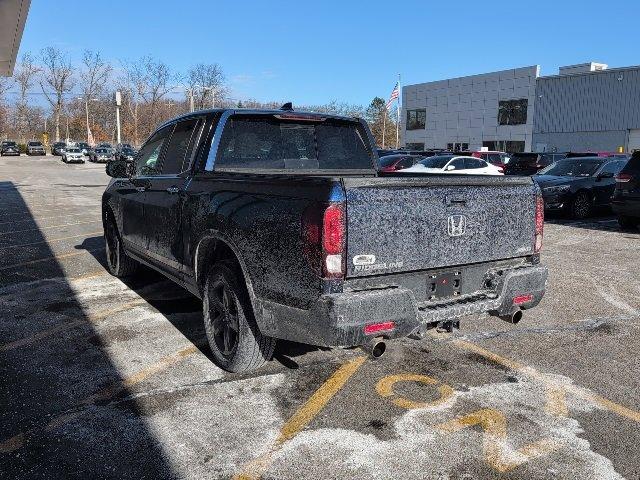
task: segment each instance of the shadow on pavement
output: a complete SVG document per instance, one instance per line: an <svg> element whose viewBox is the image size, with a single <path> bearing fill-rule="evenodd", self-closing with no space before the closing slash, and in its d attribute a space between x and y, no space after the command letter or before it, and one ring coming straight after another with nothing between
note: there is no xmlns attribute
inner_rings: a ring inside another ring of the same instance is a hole
<svg viewBox="0 0 640 480"><path fill-rule="evenodd" d="M110 392L127 395L123 377L104 348L81 341L73 333L73 322L86 330L88 336L101 336L94 328L74 290L57 261L47 263L46 278L28 282L28 277L17 275L14 270L0 271L0 276L9 279L0 290L0 477L4 479L40 478L171 478L175 476L168 458L141 415L134 413L126 416L106 404L98 408L92 399ZM27 203L12 182L0 182L0 205L3 212L24 212L25 218L33 218ZM59 333L24 345L12 343L53 328L59 328ZM6 245L14 234L0 236L0 248ZM36 230L34 240L45 242L46 238L41 231ZM53 256L50 247L43 255Z"/></svg>

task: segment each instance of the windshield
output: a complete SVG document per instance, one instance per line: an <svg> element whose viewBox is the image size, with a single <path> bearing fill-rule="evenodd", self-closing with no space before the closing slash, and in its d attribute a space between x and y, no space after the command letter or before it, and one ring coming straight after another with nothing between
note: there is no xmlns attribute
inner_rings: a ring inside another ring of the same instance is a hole
<svg viewBox="0 0 640 480"><path fill-rule="evenodd" d="M574 159L568 159L560 160L539 171L538 175L568 176L581 177L587 177L593 175L602 164L602 160L594 159L582 159L576 158Z"/></svg>
<svg viewBox="0 0 640 480"><path fill-rule="evenodd" d="M440 169L444 168L447 163L454 157L451 156L434 156L425 159L419 162L417 162L427 168L436 168Z"/></svg>
<svg viewBox="0 0 640 480"><path fill-rule="evenodd" d="M11 141L6 141L1 143L3 144L1 145L8 146L15 146L16 144L15 142Z"/></svg>
<svg viewBox="0 0 640 480"><path fill-rule="evenodd" d="M102 148L98 148L97 150L96 148L96 153L101 154L106 154L110 152L106 149Z"/></svg>
<svg viewBox="0 0 640 480"><path fill-rule="evenodd" d="M67 151L69 153L80 153L80 149L76 148L68 148Z"/></svg>
<svg viewBox="0 0 640 480"><path fill-rule="evenodd" d="M215 164L217 168L287 170L371 170L373 166L373 156L370 150L366 132L359 123L347 120L329 119L314 122L317 117L312 117L311 121L263 116L239 115L230 119L225 126L221 139Z"/></svg>
<svg viewBox="0 0 640 480"><path fill-rule="evenodd" d="M31 146L40 146L43 145L39 142L29 142L28 145Z"/></svg>
<svg viewBox="0 0 640 480"><path fill-rule="evenodd" d="M380 167L387 167L392 165L400 159L403 157L401 156L385 156L379 158L379 163Z"/></svg>
<svg viewBox="0 0 640 480"><path fill-rule="evenodd" d="M122 149L121 152L126 155L133 155L135 153L132 149L124 148L126 149Z"/></svg>

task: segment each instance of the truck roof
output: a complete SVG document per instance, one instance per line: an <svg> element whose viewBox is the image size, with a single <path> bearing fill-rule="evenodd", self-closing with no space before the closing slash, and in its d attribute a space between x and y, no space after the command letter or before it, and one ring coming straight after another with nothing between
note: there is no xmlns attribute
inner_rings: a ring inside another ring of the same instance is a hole
<svg viewBox="0 0 640 480"><path fill-rule="evenodd" d="M220 113L231 112L231 114L249 114L258 115L262 114L267 115L288 115L293 116L297 115L306 116L314 116L334 119L339 120L353 121L358 119L358 117L352 117L327 113L306 111L301 110L269 109L220 108L216 109L207 109L191 112L178 116L166 121L157 128L163 127L173 122L201 116L204 114Z"/></svg>

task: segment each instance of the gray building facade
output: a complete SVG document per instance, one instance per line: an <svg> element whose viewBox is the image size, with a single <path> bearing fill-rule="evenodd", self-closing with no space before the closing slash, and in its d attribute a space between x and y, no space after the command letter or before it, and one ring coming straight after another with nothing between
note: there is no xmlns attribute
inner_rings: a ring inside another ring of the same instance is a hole
<svg viewBox="0 0 640 480"><path fill-rule="evenodd" d="M533 140L533 150L538 151L600 151L611 152L621 150L628 152L640 149L640 67L607 69L605 64L603 69L560 69L561 75L541 77L537 79L535 105Z"/></svg>
<svg viewBox="0 0 640 480"><path fill-rule="evenodd" d="M405 86L402 90L402 119L403 142L407 148L415 149L434 148L445 148L457 150L478 150L485 146L488 150L529 151L532 147L532 142L536 80L539 75L539 65L496 72Z"/></svg>

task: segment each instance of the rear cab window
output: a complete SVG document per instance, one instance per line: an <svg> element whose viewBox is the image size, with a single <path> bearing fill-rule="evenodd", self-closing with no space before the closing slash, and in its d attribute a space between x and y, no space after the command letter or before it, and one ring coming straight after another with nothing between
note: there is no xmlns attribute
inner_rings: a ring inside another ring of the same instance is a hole
<svg viewBox="0 0 640 480"><path fill-rule="evenodd" d="M239 171L248 170L285 171L289 173L300 173L338 170L342 172L351 170L371 172L374 168L374 156L369 144L367 132L359 122L345 119L327 118L313 115L256 115L240 114L231 116L226 123L217 152L214 167L215 171Z"/></svg>

